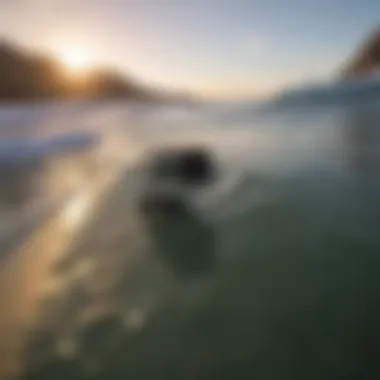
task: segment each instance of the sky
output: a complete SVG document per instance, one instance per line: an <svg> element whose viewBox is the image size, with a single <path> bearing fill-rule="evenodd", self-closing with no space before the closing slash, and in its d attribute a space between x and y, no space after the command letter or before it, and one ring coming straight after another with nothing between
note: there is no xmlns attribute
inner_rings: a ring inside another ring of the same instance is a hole
<svg viewBox="0 0 380 380"><path fill-rule="evenodd" d="M188 90L201 95L214 97L238 97L265 96L286 87L328 79L337 73L342 64L351 56L370 31L380 23L380 0L0 0L0 35L13 39L24 46L58 55L70 47L86 51L94 63L112 66L145 82L173 89Z"/></svg>

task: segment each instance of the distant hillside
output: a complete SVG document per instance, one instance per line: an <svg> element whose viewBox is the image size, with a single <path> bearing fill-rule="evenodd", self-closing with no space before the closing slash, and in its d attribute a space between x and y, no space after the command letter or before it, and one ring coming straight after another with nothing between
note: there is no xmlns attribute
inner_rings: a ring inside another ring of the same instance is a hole
<svg viewBox="0 0 380 380"><path fill-rule="evenodd" d="M354 55L353 59L349 61L348 65L343 69L342 76L343 79L350 79L370 74L380 69L380 28L376 28L370 35L359 48Z"/></svg>
<svg viewBox="0 0 380 380"><path fill-rule="evenodd" d="M109 69L97 69L81 77L70 76L65 69L55 60L49 57L30 53L6 41L1 41L0 46L0 100L19 100L65 98L88 98L92 99L103 98L123 98L145 100L153 100L158 98L158 92L139 83L130 78Z"/></svg>

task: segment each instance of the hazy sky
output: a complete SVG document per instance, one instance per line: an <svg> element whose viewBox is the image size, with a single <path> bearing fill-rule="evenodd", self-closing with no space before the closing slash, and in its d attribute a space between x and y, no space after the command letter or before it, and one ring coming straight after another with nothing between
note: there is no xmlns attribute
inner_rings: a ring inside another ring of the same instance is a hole
<svg viewBox="0 0 380 380"><path fill-rule="evenodd" d="M314 81L332 74L353 51L364 37L380 20L380 0L0 0L0 33L14 38L23 44L45 50L50 50L58 53L70 45L87 51L94 61L110 64L147 81L178 88L186 88L206 94L233 95L265 94L290 84L306 81Z"/></svg>

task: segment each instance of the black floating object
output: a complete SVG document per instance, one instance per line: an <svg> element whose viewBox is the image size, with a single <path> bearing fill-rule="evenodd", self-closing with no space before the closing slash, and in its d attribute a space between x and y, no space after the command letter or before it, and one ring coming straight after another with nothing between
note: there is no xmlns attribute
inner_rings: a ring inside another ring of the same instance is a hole
<svg viewBox="0 0 380 380"><path fill-rule="evenodd" d="M195 183L193 184L203 183L211 179L214 175L214 169L212 161L210 155L205 151L198 149L193 150L185 151L180 154L178 160L178 170L179 176L184 182Z"/></svg>
<svg viewBox="0 0 380 380"><path fill-rule="evenodd" d="M211 154L207 149L201 147L184 148L163 150L152 158L153 164L153 175L158 178L163 179L174 179L186 185L202 185L210 181L215 178L216 172L215 164Z"/></svg>

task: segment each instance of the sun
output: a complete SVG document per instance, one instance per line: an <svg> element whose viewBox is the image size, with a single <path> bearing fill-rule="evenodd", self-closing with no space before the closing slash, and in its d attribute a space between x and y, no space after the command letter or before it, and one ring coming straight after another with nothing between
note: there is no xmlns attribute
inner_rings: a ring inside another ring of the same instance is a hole
<svg viewBox="0 0 380 380"><path fill-rule="evenodd" d="M58 52L58 56L61 62L71 70L74 71L83 71L91 67L93 63L92 58L88 51L83 48L79 46L72 46L65 48Z"/></svg>

